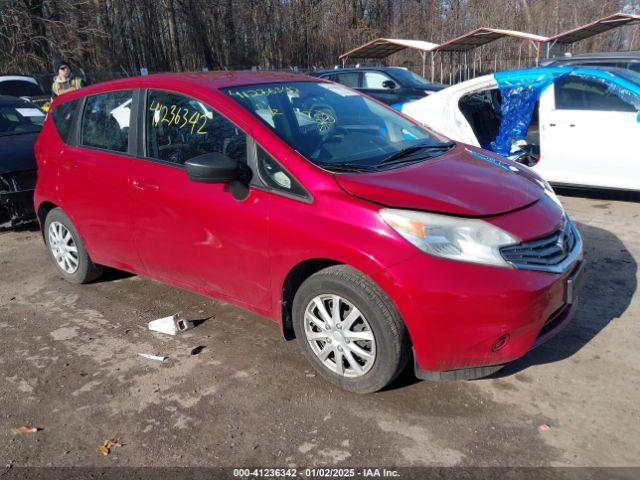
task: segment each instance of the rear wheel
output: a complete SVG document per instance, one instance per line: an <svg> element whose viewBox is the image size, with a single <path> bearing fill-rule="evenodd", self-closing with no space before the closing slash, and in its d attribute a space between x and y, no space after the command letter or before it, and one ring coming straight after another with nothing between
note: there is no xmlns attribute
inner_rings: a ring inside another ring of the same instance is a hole
<svg viewBox="0 0 640 480"><path fill-rule="evenodd" d="M46 218L44 227L45 239L49 253L59 271L65 279L73 283L87 283L99 277L102 272L102 267L93 263L88 254L77 231L71 221L61 209L55 208L49 212Z"/></svg>
<svg viewBox="0 0 640 480"><path fill-rule="evenodd" d="M359 393L370 393L381 389L393 381L405 366L409 356L408 337L405 327L394 305L384 292L370 279L351 267L340 265L325 269L311 276L302 284L295 297L293 305L293 321L295 333L303 353L318 372L329 381L347 390Z"/></svg>

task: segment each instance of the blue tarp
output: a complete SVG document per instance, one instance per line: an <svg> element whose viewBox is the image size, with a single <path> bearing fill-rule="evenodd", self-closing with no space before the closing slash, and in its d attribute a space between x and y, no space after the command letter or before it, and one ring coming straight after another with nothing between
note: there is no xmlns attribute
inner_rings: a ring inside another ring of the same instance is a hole
<svg viewBox="0 0 640 480"><path fill-rule="evenodd" d="M510 156L513 143L525 139L531 121L536 103L544 91L558 79L570 75L575 75L603 81L621 97L640 95L640 85L615 75L605 70L591 68L569 67L544 67L522 70L500 72L493 74L502 96L501 105L502 118L498 134L494 141L488 146L489 150L504 156ZM637 104L639 98L635 97L631 103Z"/></svg>

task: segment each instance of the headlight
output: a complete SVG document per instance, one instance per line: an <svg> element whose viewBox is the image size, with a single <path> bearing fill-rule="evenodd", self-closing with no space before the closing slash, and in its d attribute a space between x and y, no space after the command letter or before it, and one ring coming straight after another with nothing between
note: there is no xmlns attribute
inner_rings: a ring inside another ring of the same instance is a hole
<svg viewBox="0 0 640 480"><path fill-rule="evenodd" d="M384 208L379 213L384 222L417 248L428 254L448 259L481 264L505 267L510 267L499 252L500 247L519 243L519 239L499 228L479 219L470 219L406 210Z"/></svg>

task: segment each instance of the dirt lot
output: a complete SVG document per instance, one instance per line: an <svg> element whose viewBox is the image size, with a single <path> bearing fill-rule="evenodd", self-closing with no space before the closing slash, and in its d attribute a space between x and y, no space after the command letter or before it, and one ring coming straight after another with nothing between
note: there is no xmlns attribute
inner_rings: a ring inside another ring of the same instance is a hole
<svg viewBox="0 0 640 480"><path fill-rule="evenodd" d="M416 382L408 372L389 391L363 396L345 393L314 375L293 342L283 341L275 324L233 307L143 278L112 272L95 285L75 286L62 281L48 259L38 231L0 233L0 399L0 474L3 466L141 465L168 466L275 466L354 465L358 466L487 465L533 466L546 465L627 466L640 465L640 296L636 294L640 253L640 203L562 197L584 237L590 273L576 319L562 334L488 380L444 383ZM189 318L207 321L174 338L146 331L146 322L183 309ZM116 437L126 444L106 457L96 449L104 439ZM43 428L39 433L16 435L10 430L24 423ZM167 355L171 359L163 365L137 356L137 352ZM206 346L199 355L190 355L192 347ZM540 424L550 424L551 430L539 431Z"/></svg>

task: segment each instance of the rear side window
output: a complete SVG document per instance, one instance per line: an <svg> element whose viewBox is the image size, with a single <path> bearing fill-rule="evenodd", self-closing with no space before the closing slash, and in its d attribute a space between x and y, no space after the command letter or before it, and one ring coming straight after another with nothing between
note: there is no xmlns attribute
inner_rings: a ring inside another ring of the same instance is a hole
<svg viewBox="0 0 640 480"><path fill-rule="evenodd" d="M0 82L0 95L3 95L19 97L32 97L44 95L43 91L37 84L23 80L8 80Z"/></svg>
<svg viewBox="0 0 640 480"><path fill-rule="evenodd" d="M246 163L247 149L246 134L232 123L203 102L184 95L162 91L149 91L147 99L145 129L147 157L181 165L191 158L208 153L221 153L242 163Z"/></svg>
<svg viewBox="0 0 640 480"><path fill-rule="evenodd" d="M342 84L356 89L359 85L359 78L360 72L356 72L354 73L342 73L337 75L337 81Z"/></svg>
<svg viewBox="0 0 640 480"><path fill-rule="evenodd" d="M614 111L625 112L635 112L636 108L633 104L624 99L606 83L599 81L572 76L559 79L554 85L556 108L566 110Z"/></svg>
<svg viewBox="0 0 640 480"><path fill-rule="evenodd" d="M95 95L87 97L83 113L81 140L82 145L118 152L128 152L129 129L131 117L132 90L124 90Z"/></svg>
<svg viewBox="0 0 640 480"><path fill-rule="evenodd" d="M56 130L64 143L68 143L73 123L75 113L79 100L73 100L56 106L50 113L52 119Z"/></svg>

